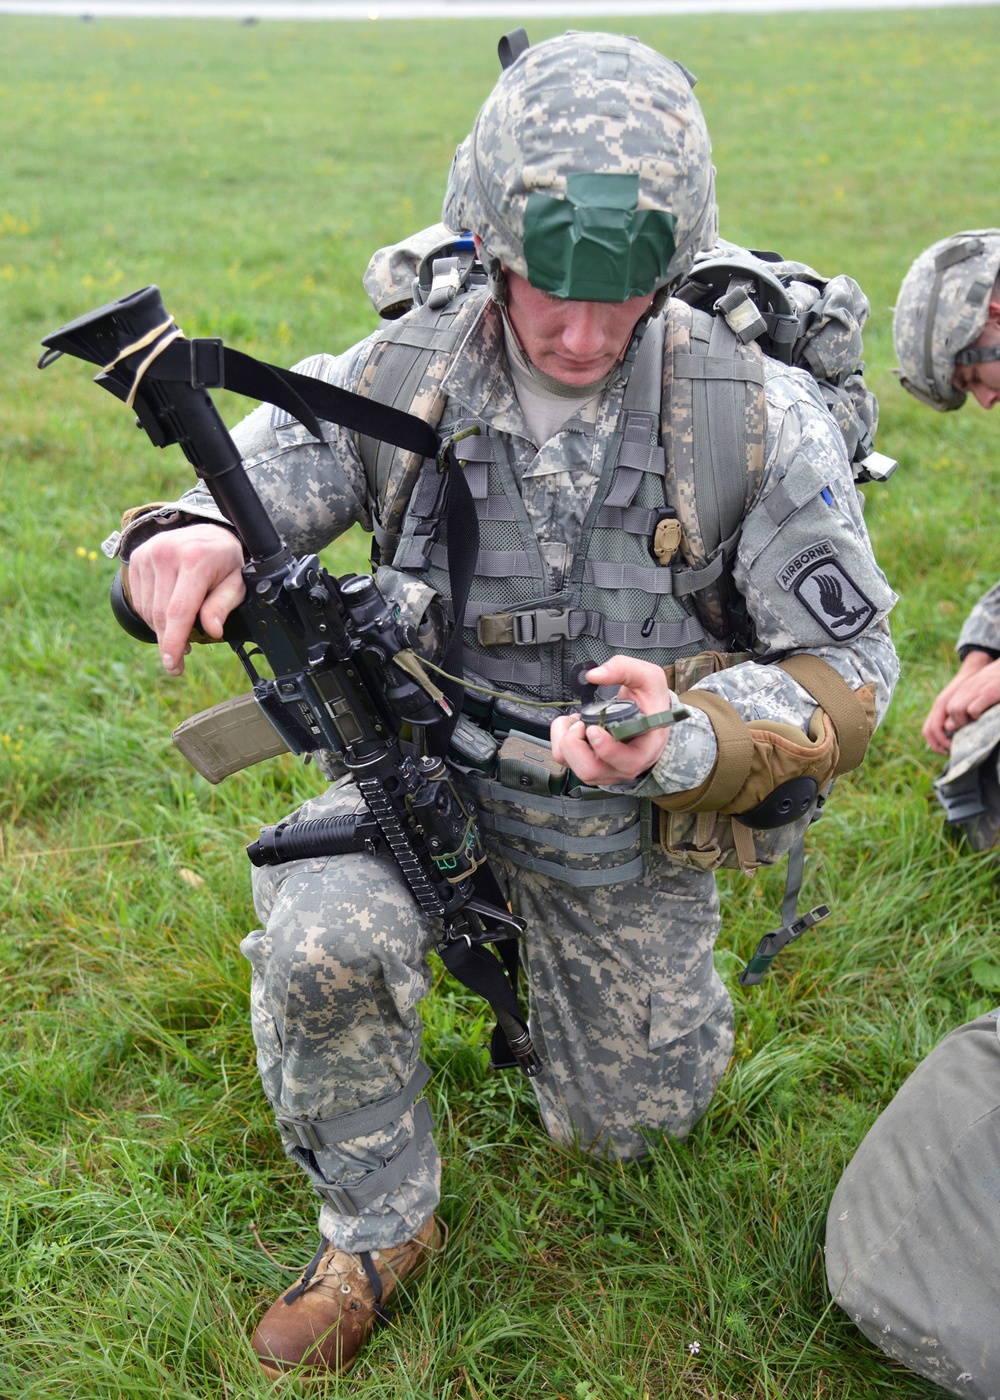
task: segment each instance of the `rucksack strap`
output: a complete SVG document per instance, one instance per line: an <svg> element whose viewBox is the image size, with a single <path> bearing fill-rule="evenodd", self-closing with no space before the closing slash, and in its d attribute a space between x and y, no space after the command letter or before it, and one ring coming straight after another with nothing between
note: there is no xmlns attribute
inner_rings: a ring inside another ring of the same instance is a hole
<svg viewBox="0 0 1000 1400"><path fill-rule="evenodd" d="M677 571L676 594L691 597L706 628L730 650L745 650L752 639L744 602L731 582L731 568L746 511L762 479L766 417L763 358L756 344L743 345L723 317L679 301L670 301L667 311L667 350L662 401L662 429L667 458L667 483L683 530L682 547L688 569Z"/></svg>
<svg viewBox="0 0 1000 1400"><path fill-rule="evenodd" d="M415 324L409 319L390 323L380 331L381 354L366 396L371 400L398 409L412 405L430 359L441 353L450 354L457 340L452 316L445 312L437 325ZM388 481L397 446L376 434L364 432L359 444L359 451L374 498L379 500L382 486Z"/></svg>
<svg viewBox="0 0 1000 1400"><path fill-rule="evenodd" d="M741 343L721 315L713 317L706 349L673 354L673 378L692 381L691 390L694 450L689 458L676 461L678 495L682 500L687 489L695 503L701 537L709 557L722 543L731 548L739 533L746 506L748 472L745 391L743 386L750 383L763 391L764 376L761 361L740 356ZM693 331L692 346L698 343Z"/></svg>
<svg viewBox="0 0 1000 1400"><path fill-rule="evenodd" d="M774 959L781 950L817 923L828 917L831 911L828 905L822 904L816 906L800 917L797 914L797 903L803 879L805 855L804 840L801 836L789 850L785 889L782 905L782 926L768 933L761 939L753 956L737 978L741 986L757 986L769 971Z"/></svg>

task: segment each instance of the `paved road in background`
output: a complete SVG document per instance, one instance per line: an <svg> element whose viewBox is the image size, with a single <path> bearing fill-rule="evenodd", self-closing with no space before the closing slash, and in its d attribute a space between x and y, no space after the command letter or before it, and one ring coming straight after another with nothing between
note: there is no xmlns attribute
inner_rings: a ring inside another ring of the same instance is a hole
<svg viewBox="0 0 1000 1400"><path fill-rule="evenodd" d="M530 21L533 17L595 17L627 15L671 16L734 13L765 13L861 10L911 10L954 7L996 7L1000 0L519 0L293 0L0 0L0 13L105 18L120 17L230 19L242 23L264 20L367 20L484 18L501 17Z"/></svg>

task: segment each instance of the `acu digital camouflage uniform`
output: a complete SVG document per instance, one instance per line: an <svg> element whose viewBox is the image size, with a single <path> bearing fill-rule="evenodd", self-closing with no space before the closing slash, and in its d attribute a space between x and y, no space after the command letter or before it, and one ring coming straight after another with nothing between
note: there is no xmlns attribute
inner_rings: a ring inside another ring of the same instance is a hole
<svg viewBox="0 0 1000 1400"><path fill-rule="evenodd" d="M918 256L905 276L897 301L893 324L894 344L901 366L896 372L902 383L919 400L943 412L960 408L968 395L953 386L956 365L983 332L1000 267L1000 229L965 231L936 242ZM956 647L961 655L975 648L1000 656L1000 582L983 595L964 624Z"/></svg>
<svg viewBox="0 0 1000 1400"><path fill-rule="evenodd" d="M484 830L503 891L528 925L524 945L534 1041L545 1067L533 1084L548 1133L626 1158L642 1155L650 1131L682 1138L707 1106L732 1051L732 1006L711 958L720 918L713 872L665 854L655 838L635 871L621 833L650 826L650 797L678 805L713 781L720 745L707 708L727 706L749 727L753 748L803 765L837 747L811 694L774 663L747 661L704 676L688 694L707 706L673 731L663 758L643 781L579 800L510 794L509 811L529 818L509 831L494 792L484 806ZM241 945L253 968L253 1027L262 1079L290 1153L324 1197L319 1226L325 1237L351 1253L398 1244L416 1234L438 1202L440 1165L422 1105L419 1002L430 984L426 956L434 937L390 861L352 854L257 870L253 889L262 926ZM732 573L753 624L757 654L796 652L823 659L881 719L898 672L885 618L895 599L872 556L841 435L808 374L764 363L767 416ZM549 103L574 105L577 82L585 95L572 119L585 133L590 169L642 171L635 209L679 183L676 252L657 274L660 287L684 275L699 243L716 236L707 137L684 73L632 40L577 34L533 48L500 81L501 105L527 73L530 103L480 122L497 151L466 143L457 159L445 211L460 224L468 187L495 156L500 187L566 192ZM643 340L660 329L657 317L638 327L620 370L600 393L589 422L573 416L544 444L532 441L509 375L499 306L482 288L457 299L464 335L460 351L430 366L414 407L439 420L442 435L473 417L499 447L488 464L473 463L491 510L481 522L483 553L470 604L473 619L508 607L519 582L490 571L491 521L518 526L521 555L544 580L548 597L580 599L583 585L574 572L595 509L607 507L627 385ZM248 471L290 549L316 551L359 521L389 553L413 522L391 472L368 477L354 435L332 425L323 444L280 412L263 406L235 430ZM589 635L497 651L475 625L465 627L467 673L491 679L506 665L528 679L509 687L526 700L571 699L570 660L609 655L598 617ZM697 654L728 648L693 605L653 589L657 611L648 637L626 619L619 624L633 654L700 675L717 664ZM382 568L379 581L412 617L447 617L446 572L437 567L433 588L423 575ZM349 389L364 387L382 350L381 331L339 357L317 356L299 368ZM489 255L522 267L515 213L491 200ZM358 809L357 789L345 777L299 810L298 819ZM160 518L166 524L220 518L210 498L196 489ZM856 603L848 619L816 600L817 560ZM668 350L688 308L669 302L662 316ZM125 552L159 523L155 512L133 521ZM664 477L643 473L661 492L674 490L668 461ZM664 356L665 403L671 400L672 355ZM691 428L680 417L670 439L682 445ZM634 101L621 100L629 75L636 75ZM422 310L398 324L427 324Z"/></svg>
<svg viewBox="0 0 1000 1400"><path fill-rule="evenodd" d="M972 649L982 650L1000 657L1000 581L990 588L976 604L962 627L956 648L962 656Z"/></svg>
<svg viewBox="0 0 1000 1400"><path fill-rule="evenodd" d="M893 322L894 344L901 366L896 372L904 387L922 402L940 411L953 411L963 406L968 394L953 387L956 364L975 363L977 352L971 348L984 332L1000 269L1000 229L963 231L936 242L921 253L908 270L900 289ZM991 845L996 840L998 811L981 820L982 808L963 818L968 806L967 793L976 807L979 787L975 772L988 762L990 789L998 788L996 751L1000 735L1000 717L991 710L961 730L936 788L950 820L957 821L975 848ZM955 648L962 659L975 649L1000 658L1000 581L978 601L963 626Z"/></svg>

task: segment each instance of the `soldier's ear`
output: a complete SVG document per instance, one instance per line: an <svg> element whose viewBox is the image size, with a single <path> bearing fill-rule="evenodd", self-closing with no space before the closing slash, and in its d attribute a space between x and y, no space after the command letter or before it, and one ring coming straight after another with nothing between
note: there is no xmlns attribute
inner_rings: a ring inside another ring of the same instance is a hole
<svg viewBox="0 0 1000 1400"><path fill-rule="evenodd" d="M988 305L988 320L1000 325L1000 300L995 300L991 299Z"/></svg>

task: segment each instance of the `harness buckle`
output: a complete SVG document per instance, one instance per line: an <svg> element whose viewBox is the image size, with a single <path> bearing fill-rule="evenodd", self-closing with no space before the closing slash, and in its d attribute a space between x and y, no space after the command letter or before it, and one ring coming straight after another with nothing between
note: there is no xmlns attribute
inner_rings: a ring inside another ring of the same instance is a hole
<svg viewBox="0 0 1000 1400"><path fill-rule="evenodd" d="M538 609L513 614L514 640L515 645L544 644L553 641L571 639L570 625L571 609Z"/></svg>

